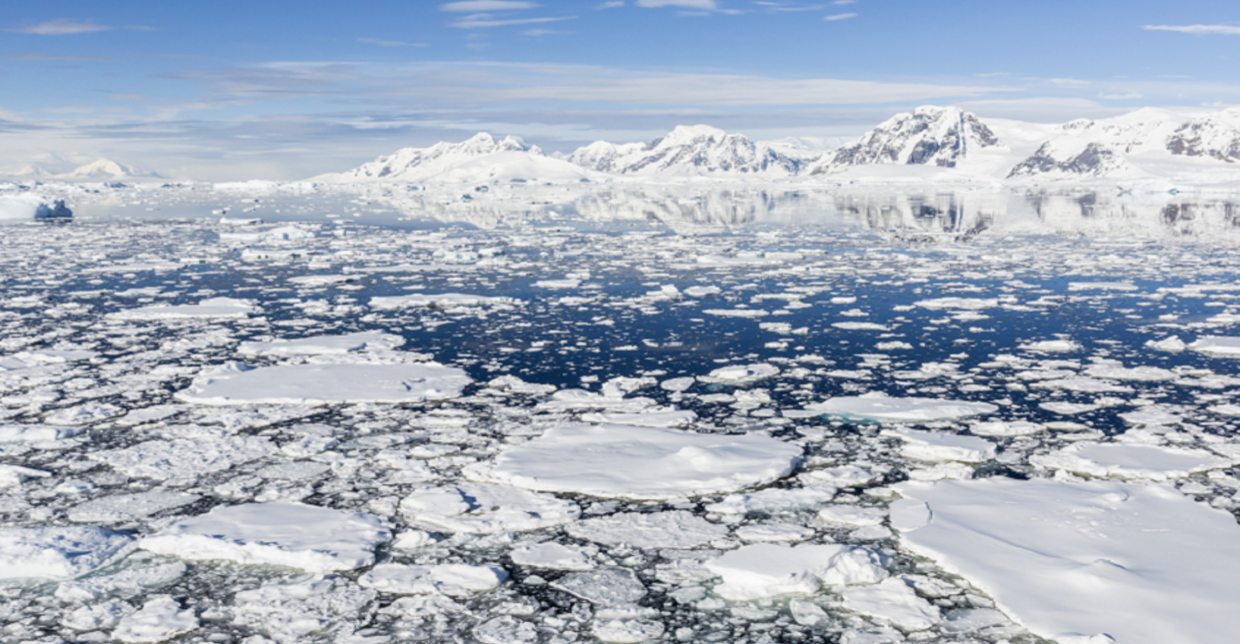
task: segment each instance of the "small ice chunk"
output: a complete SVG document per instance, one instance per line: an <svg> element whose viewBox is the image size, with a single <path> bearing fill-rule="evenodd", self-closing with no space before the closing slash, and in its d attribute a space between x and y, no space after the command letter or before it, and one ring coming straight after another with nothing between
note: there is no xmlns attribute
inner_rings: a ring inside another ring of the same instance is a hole
<svg viewBox="0 0 1240 644"><path fill-rule="evenodd" d="M132 537L90 526L86 527L40 527L0 528L0 580L35 578L54 579L74 579L109 564L129 551L133 541Z"/></svg>
<svg viewBox="0 0 1240 644"><path fill-rule="evenodd" d="M769 544L755 544L745 546L705 562L705 566L724 580L715 590L718 595L731 601L746 601L788 594L808 595L817 592L822 584L843 585L876 583L887 576L881 557L876 553L865 548L835 544L788 546Z"/></svg>
<svg viewBox="0 0 1240 644"><path fill-rule="evenodd" d="M535 625L527 621L521 621L509 615L503 615L489 619L477 626L471 631L475 639L482 644L535 644L538 640L538 631Z"/></svg>
<svg viewBox="0 0 1240 644"><path fill-rule="evenodd" d="M39 478L46 478L52 475L48 472L22 466L12 465L0 464L0 489L19 486L23 482L27 480Z"/></svg>
<svg viewBox="0 0 1240 644"><path fill-rule="evenodd" d="M883 436L893 436L902 439L901 455L907 458L924 461L955 461L969 463L981 462L994 458L997 451L993 443L978 437L942 432L922 431L907 429L889 429L882 432Z"/></svg>
<svg viewBox="0 0 1240 644"><path fill-rule="evenodd" d="M731 365L713 370L706 376L700 377L699 380L709 383L737 385L751 383L778 375L780 371L778 367L767 363L746 365Z"/></svg>
<svg viewBox="0 0 1240 644"><path fill-rule="evenodd" d="M0 443L50 443L72 437L87 431L86 427L61 427L46 425L0 425Z"/></svg>
<svg viewBox="0 0 1240 644"><path fill-rule="evenodd" d="M815 534L814 530L799 525L787 523L763 523L743 526L735 530L736 537L748 543L770 543L802 541L811 537Z"/></svg>
<svg viewBox="0 0 1240 644"><path fill-rule="evenodd" d="M578 547L551 542L546 542L539 544L524 546L513 550L510 554L513 562L522 566L573 571L584 571L593 569L594 565L587 553Z"/></svg>
<svg viewBox="0 0 1240 644"><path fill-rule="evenodd" d="M973 311L999 307L999 301L995 298L973 298L945 297L914 302L914 305L930 310L964 310Z"/></svg>
<svg viewBox="0 0 1240 644"><path fill-rule="evenodd" d="M229 368L212 370L195 379L191 386L177 393L176 397L185 402L208 405L269 404L317 405L343 403L410 403L459 397L464 387L473 382L463 370L431 363L379 364L356 363L287 365L264 367L234 365Z"/></svg>
<svg viewBox="0 0 1240 644"><path fill-rule="evenodd" d="M645 513L623 513L586 519L569 524L564 530L572 537L608 545L617 545L625 543L640 549L668 548L681 549L694 548L727 536L728 528L707 521L686 511L677 510L665 512Z"/></svg>
<svg viewBox="0 0 1240 644"><path fill-rule="evenodd" d="M492 590L508 579L508 572L497 566L480 566L459 564L411 565L385 563L377 565L357 579L360 586L384 593L404 595L441 593L453 597L464 597Z"/></svg>
<svg viewBox="0 0 1240 644"><path fill-rule="evenodd" d="M1039 353L1063 353L1077 351L1081 349L1081 345L1073 341L1060 339L1061 340L1051 340L1030 342L1021 345L1020 349L1025 351Z"/></svg>
<svg viewBox="0 0 1240 644"><path fill-rule="evenodd" d="M917 595L912 587L901 578L889 578L877 584L866 586L852 586L843 591L844 607L850 610L874 617L907 631L918 631L928 629L940 621L942 617L939 609Z"/></svg>
<svg viewBox="0 0 1240 644"><path fill-rule="evenodd" d="M1143 445L1089 442L1073 444L1051 453L1031 456L1030 462L1040 467L1066 470L1081 474L1106 478L1142 479L1156 481L1187 477L1191 474L1229 467L1236 461L1220 457L1208 452L1186 448Z"/></svg>
<svg viewBox="0 0 1240 644"><path fill-rule="evenodd" d="M141 644L162 642L193 631L199 627L199 621L192 610L183 609L170 595L160 595L148 598L141 609L121 619L119 625L112 634L113 638L126 643Z"/></svg>
<svg viewBox="0 0 1240 644"><path fill-rule="evenodd" d="M692 286L683 290L683 293L691 297L698 298L703 298L708 296L721 294L722 290L716 286Z"/></svg>
<svg viewBox="0 0 1240 644"><path fill-rule="evenodd" d="M143 518L162 511L191 504L199 500L198 496L165 490L153 490L145 492L104 496L87 501L71 508L67 514L68 519L76 523L121 523Z"/></svg>
<svg viewBox="0 0 1240 644"><path fill-rule="evenodd" d="M505 297L491 297L476 295L456 293L426 294L417 293L408 295L384 297L372 297L369 303L372 308L383 310L417 307L425 307L449 309L453 308L504 305L510 305L516 303L516 299Z"/></svg>
<svg viewBox="0 0 1240 644"><path fill-rule="evenodd" d="M373 590L360 588L354 583L337 575L317 575L292 583L269 583L260 587L237 592L229 609L233 616L232 624L262 634L280 644L298 644L319 639L311 636L337 632L340 636L331 638L338 642L356 641L345 634L352 633L359 616L368 614L367 606L372 606L378 594ZM254 642L267 642L255 638Z"/></svg>
<svg viewBox="0 0 1240 644"><path fill-rule="evenodd" d="M125 414L125 410L119 406L97 401L90 401L79 405L58 410L46 416L46 421L54 425L86 425L117 417Z"/></svg>
<svg viewBox="0 0 1240 644"><path fill-rule="evenodd" d="M997 406L987 403L971 402L912 397L906 398L891 397L877 393L860 396L844 396L832 398L820 403L808 405L804 409L826 415L837 416L850 419L868 420L880 422L927 422L939 420L948 420L992 413L998 410Z"/></svg>
<svg viewBox="0 0 1240 644"><path fill-rule="evenodd" d="M881 508L848 505L832 505L819 509L818 517L826 523L859 528L881 525L887 516L887 511Z"/></svg>
<svg viewBox="0 0 1240 644"><path fill-rule="evenodd" d="M1091 366L1084 371L1086 375L1097 378L1146 382L1167 381L1177 379L1177 374L1167 369L1149 366L1140 366L1132 368L1126 368L1117 363L1099 363Z"/></svg>
<svg viewBox="0 0 1240 644"><path fill-rule="evenodd" d="M856 466L848 465L805 471L801 476L806 479L840 488L858 487L868 485L882 479L882 475Z"/></svg>
<svg viewBox="0 0 1240 644"><path fill-rule="evenodd" d="M614 620L596 621L592 627L592 633L599 641L610 644L636 644L659 638L663 635L665 627L661 622L639 619L612 619Z"/></svg>
<svg viewBox="0 0 1240 644"><path fill-rule="evenodd" d="M970 424L970 432L977 436L1000 437L1009 437L1026 436L1045 431L1045 427L1041 424L1027 421L981 421Z"/></svg>
<svg viewBox="0 0 1240 644"><path fill-rule="evenodd" d="M1157 341L1151 340L1146 342L1145 346L1154 350L1172 353L1178 353L1183 351L1189 346L1176 336L1172 336Z"/></svg>
<svg viewBox="0 0 1240 644"><path fill-rule="evenodd" d="M602 568L594 571L569 573L550 585L555 588L567 592L601 607L623 606L635 603L647 594L647 590L632 570L621 568Z"/></svg>
<svg viewBox="0 0 1240 644"><path fill-rule="evenodd" d="M735 494L725 497L721 502L708 505L705 509L709 512L733 515L741 515L753 512L794 512L813 508L832 499L837 490L827 487L807 487L795 489L783 489L773 488L745 494Z"/></svg>
<svg viewBox="0 0 1240 644"><path fill-rule="evenodd" d="M265 438L253 436L207 436L202 438L146 441L126 448L89 452L86 458L107 464L114 469L134 478L148 478L161 481L175 478L188 479L219 471L272 454L276 451L275 445Z"/></svg>
<svg viewBox="0 0 1240 644"><path fill-rule="evenodd" d="M142 539L138 545L148 551L194 560L226 559L246 564L267 564L287 566L317 572L355 569L373 563L375 546L390 539L391 534L383 521L374 516L294 503L277 502L216 507L206 514L175 523L156 534Z"/></svg>
<svg viewBox="0 0 1240 644"><path fill-rule="evenodd" d="M131 614L137 610L128 603L119 599L110 599L99 603L81 606L64 615L61 622L65 627L78 631L86 632L111 629L123 618Z"/></svg>
<svg viewBox="0 0 1240 644"><path fill-rule="evenodd" d="M343 354L373 350L392 350L404 344L405 339L397 335L371 331L346 334L317 336L291 340L280 339L267 342L242 342L237 351L242 355L265 356L298 356Z"/></svg>
<svg viewBox="0 0 1240 644"><path fill-rule="evenodd" d="M417 488L400 503L401 513L414 525L434 530L480 534L514 531L536 530L571 522L580 515L580 508L573 502L519 488L483 483L466 482L455 486L438 487L428 486Z"/></svg>
<svg viewBox="0 0 1240 644"><path fill-rule="evenodd" d="M493 461L465 468L468 477L542 491L579 493L605 497L637 499L664 499L732 491L771 482L788 475L801 462L801 448L763 434L728 435L699 433L668 429L613 425L576 425L554 427L529 442L505 448Z"/></svg>

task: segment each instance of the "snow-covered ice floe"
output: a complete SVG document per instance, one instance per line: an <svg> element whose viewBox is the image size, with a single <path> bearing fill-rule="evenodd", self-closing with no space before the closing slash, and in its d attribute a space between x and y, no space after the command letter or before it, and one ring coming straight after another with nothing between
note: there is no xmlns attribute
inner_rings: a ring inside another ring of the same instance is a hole
<svg viewBox="0 0 1240 644"><path fill-rule="evenodd" d="M473 482L466 482L458 485L439 487L427 486L417 488L399 504L402 514L413 524L427 529L455 532L486 534L499 532L537 530L571 522L581 514L576 503L544 494L507 486Z"/></svg>
<svg viewBox="0 0 1240 644"><path fill-rule="evenodd" d="M125 534L113 532L92 526L76 527L30 527L0 528L0 580L30 579L73 579L89 573L108 564L122 556L133 547L133 538Z"/></svg>
<svg viewBox="0 0 1240 644"><path fill-rule="evenodd" d="M285 365L262 367L233 363L221 368L208 371L194 381L190 387L177 393L177 398L185 402L209 405L278 404L389 403L405 403L459 397L463 388L472 382L463 370L433 363L380 364L352 363Z"/></svg>
<svg viewBox="0 0 1240 644"><path fill-rule="evenodd" d="M836 544L811 544L796 546L768 544L754 544L745 546L705 562L707 568L721 577L724 582L714 589L723 598L736 601L760 599L780 595L806 595L815 593L823 586L839 586L877 583L888 576L885 559L880 553L861 547Z"/></svg>
<svg viewBox="0 0 1240 644"><path fill-rule="evenodd" d="M374 548L391 539L391 533L385 522L374 516L295 503L276 502L218 507L205 514L179 521L155 534L141 539L138 546L152 552L194 560L222 559L245 564L264 564L297 568L313 572L326 572L357 569L374 563Z"/></svg>
<svg viewBox="0 0 1240 644"><path fill-rule="evenodd" d="M999 408L989 403L945 400L911 397L904 398L892 397L879 393L872 393L860 396L842 396L806 406L807 411L849 419L896 423L915 423L962 418L992 413Z"/></svg>
<svg viewBox="0 0 1240 644"><path fill-rule="evenodd" d="M369 303L372 308L384 310L398 309L412 307L430 307L449 308L515 304L517 300L508 297L496 296L486 296L456 293L424 294L420 293L400 296L383 296L371 298Z"/></svg>
<svg viewBox="0 0 1240 644"><path fill-rule="evenodd" d="M1198 338L1193 342L1187 345L1188 349L1213 357L1240 358L1240 337L1204 336Z"/></svg>
<svg viewBox="0 0 1240 644"><path fill-rule="evenodd" d="M291 340L276 340L264 342L243 342L238 348L238 353L245 355L280 357L343 354L358 352L365 350L392 350L404 344L404 339L399 336L380 332L359 332L350 334L317 336Z"/></svg>
<svg viewBox="0 0 1240 644"><path fill-rule="evenodd" d="M468 468L468 477L548 492L572 492L595 496L636 499L663 499L731 491L770 482L789 475L801 460L801 448L759 433L736 435L708 434L670 429L615 425L578 424L555 427L527 443L505 448L491 462Z"/></svg>
<svg viewBox="0 0 1240 644"><path fill-rule="evenodd" d="M1233 545L1240 536L1240 530L1231 514L1195 502L1170 487L1112 482L1074 483L1043 479L1021 480L994 478L969 481L909 482L895 486L904 498L892 504L891 519L902 546L931 559L993 597L999 609L1039 636L1059 641L1113 641L1128 644L1163 644L1167 642L1223 643L1231 641L1240 625L1240 615L1232 609L1240 600L1240 588L1231 582L1240 572L1240 558Z"/></svg>
<svg viewBox="0 0 1240 644"><path fill-rule="evenodd" d="M1051 453L1031 456L1030 462L1040 467L1065 470L1075 473L1104 478L1141 479L1156 481L1186 477L1191 474L1229 467L1236 463L1238 459L1222 457L1202 450L1179 447L1090 442L1073 444Z"/></svg>
<svg viewBox="0 0 1240 644"><path fill-rule="evenodd" d="M109 317L122 320L164 320L244 318L262 314L262 309L249 300L224 297L202 300L197 304L175 305L154 305L111 313Z"/></svg>

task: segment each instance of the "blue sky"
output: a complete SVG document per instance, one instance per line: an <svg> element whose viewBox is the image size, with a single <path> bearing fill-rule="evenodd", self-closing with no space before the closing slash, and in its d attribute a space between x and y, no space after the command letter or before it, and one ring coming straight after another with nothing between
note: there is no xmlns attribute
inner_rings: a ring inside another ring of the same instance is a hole
<svg viewBox="0 0 1240 644"><path fill-rule="evenodd" d="M208 179L292 179L343 169L398 148L464 138L479 130L518 135L549 150L567 150L594 140L648 140L680 123L706 123L761 139L789 136L853 137L901 110L924 104L959 104L985 117L1057 122L1083 117L1105 117L1146 105L1193 108L1240 105L1240 5L1231 2L871 0L834 1L640 0L580 2L493 0L450 2L307 2L218 0L208 3L97 0L10 3L0 20L0 170L32 162L63 166L103 156L181 177Z"/></svg>

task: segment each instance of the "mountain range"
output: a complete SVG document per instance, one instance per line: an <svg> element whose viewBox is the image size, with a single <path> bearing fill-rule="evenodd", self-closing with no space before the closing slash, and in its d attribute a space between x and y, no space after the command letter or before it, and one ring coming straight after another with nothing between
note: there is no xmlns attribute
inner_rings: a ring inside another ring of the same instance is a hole
<svg viewBox="0 0 1240 644"><path fill-rule="evenodd" d="M83 181L112 181L126 179L160 179L167 178L158 173L127 165L106 158L102 158L63 172L57 172L41 164L27 164L9 176L19 180L44 180L78 182Z"/></svg>
<svg viewBox="0 0 1240 644"><path fill-rule="evenodd" d="M1191 115L1147 107L1115 118L1092 120L1083 119L1057 125L982 118L956 107L922 106L909 113L898 113L851 143L821 152L796 144L756 141L706 125L680 126L654 141L618 144L599 140L569 153L544 154L541 149L512 136L499 140L484 132L460 143L440 143L427 148L406 148L346 172L315 177L320 182L383 181L433 183L560 182L644 180L781 180L788 179L829 180L1038 182L1052 180L1158 180L1194 183L1240 183L1240 108Z"/></svg>

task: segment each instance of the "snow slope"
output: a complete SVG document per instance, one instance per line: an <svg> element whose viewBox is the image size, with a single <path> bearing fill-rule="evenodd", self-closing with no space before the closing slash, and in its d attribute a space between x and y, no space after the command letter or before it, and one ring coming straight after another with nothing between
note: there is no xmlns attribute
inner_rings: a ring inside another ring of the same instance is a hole
<svg viewBox="0 0 1240 644"><path fill-rule="evenodd" d="M707 125L677 126L671 133L645 144L633 143L620 145L599 141L579 149L566 157L572 163L598 171L626 175L673 177L724 176L735 177L758 176L769 178L785 177L797 174L808 155L797 155L779 151L769 144L752 142L742 134L731 134Z"/></svg>

